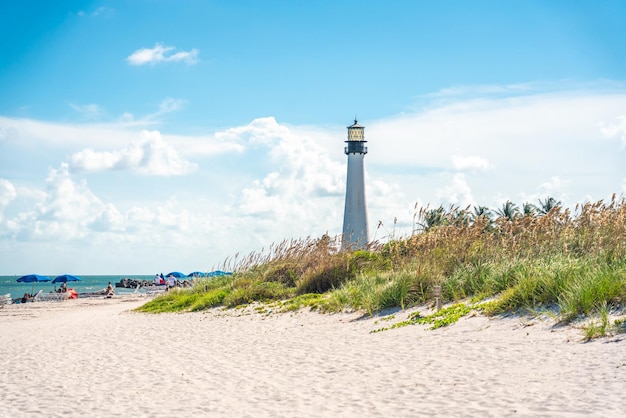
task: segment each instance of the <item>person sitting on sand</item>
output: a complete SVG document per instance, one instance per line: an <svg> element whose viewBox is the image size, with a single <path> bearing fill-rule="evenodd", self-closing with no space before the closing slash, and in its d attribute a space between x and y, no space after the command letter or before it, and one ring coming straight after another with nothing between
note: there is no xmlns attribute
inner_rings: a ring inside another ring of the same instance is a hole
<svg viewBox="0 0 626 418"><path fill-rule="evenodd" d="M21 300L21 303L25 303L33 300L33 298L31 294L25 293Z"/></svg>
<svg viewBox="0 0 626 418"><path fill-rule="evenodd" d="M111 283L112 282L108 282L108 284L107 288L105 292L105 294L107 297L112 296L116 293L115 292L113 287Z"/></svg>
<svg viewBox="0 0 626 418"><path fill-rule="evenodd" d="M67 292L67 283L65 282L63 282L60 287L59 292L59 293L63 293Z"/></svg>

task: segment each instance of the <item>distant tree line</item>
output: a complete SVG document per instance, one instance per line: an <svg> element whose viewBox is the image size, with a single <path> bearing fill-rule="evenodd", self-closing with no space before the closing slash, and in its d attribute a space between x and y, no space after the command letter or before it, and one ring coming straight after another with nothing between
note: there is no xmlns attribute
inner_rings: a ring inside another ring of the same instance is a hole
<svg viewBox="0 0 626 418"><path fill-rule="evenodd" d="M511 221L526 217L540 217L546 215L556 208L561 208L561 202L552 197L548 197L544 199L538 199L538 204L534 204L526 202L520 207L508 199L499 209L492 210L485 206L475 206L462 209L456 206L452 206L448 209L444 209L443 205L433 209L425 208L421 209L419 215L420 222L418 222L414 229L416 232L423 231L427 231L435 227L452 225L459 226L471 225L479 221L484 222L490 227L496 220Z"/></svg>

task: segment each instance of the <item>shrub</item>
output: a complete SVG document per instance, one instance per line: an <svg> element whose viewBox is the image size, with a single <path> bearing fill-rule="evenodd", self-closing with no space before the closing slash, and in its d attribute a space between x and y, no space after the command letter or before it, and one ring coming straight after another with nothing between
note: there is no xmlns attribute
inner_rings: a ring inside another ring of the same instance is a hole
<svg viewBox="0 0 626 418"><path fill-rule="evenodd" d="M354 277L355 273L355 267L347 263L347 258L345 254L337 254L339 255L326 260L318 265L312 266L306 271L296 285L296 294L315 293L323 293L334 288L338 288L350 279Z"/></svg>
<svg viewBox="0 0 626 418"><path fill-rule="evenodd" d="M187 289L177 290L176 289L170 291L163 295L161 295L149 302L136 309L137 311L150 313L177 312L183 311L187 309L198 299L199 295Z"/></svg>
<svg viewBox="0 0 626 418"><path fill-rule="evenodd" d="M307 307L313 310L319 309L320 303L324 297L323 295L315 293L316 294L305 294L296 296L288 300L282 304L281 310L285 312L292 311L296 311L302 308Z"/></svg>
<svg viewBox="0 0 626 418"><path fill-rule="evenodd" d="M299 277L298 266L295 262L286 262L282 263L273 263L269 265L267 271L263 275L265 281L271 281L278 282L287 287L294 287L296 282Z"/></svg>
<svg viewBox="0 0 626 418"><path fill-rule="evenodd" d="M217 289L213 289L205 293L199 295L199 297L191 304L190 309L192 311L198 311L203 310L221 305L229 292L223 288L219 288Z"/></svg>
<svg viewBox="0 0 626 418"><path fill-rule="evenodd" d="M236 287L228 294L223 299L223 304L228 307L233 307L254 302L255 301L264 301L279 300L288 297L293 296L293 293L283 285L277 282L264 282L258 281L243 287Z"/></svg>
<svg viewBox="0 0 626 418"><path fill-rule="evenodd" d="M559 303L562 315L568 320L580 314L589 315L598 311L600 307L613 304L624 298L626 294L626 275L623 270L614 270L604 266L583 266L572 272L572 276L563 292L559 297Z"/></svg>

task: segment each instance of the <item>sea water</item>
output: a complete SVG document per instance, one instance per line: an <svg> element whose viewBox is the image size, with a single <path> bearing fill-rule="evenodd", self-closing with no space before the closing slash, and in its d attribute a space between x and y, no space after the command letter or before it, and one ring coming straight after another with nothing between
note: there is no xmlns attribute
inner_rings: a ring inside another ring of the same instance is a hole
<svg viewBox="0 0 626 418"><path fill-rule="evenodd" d="M115 284L119 282L124 278L139 280L148 280L152 281L155 275L80 275L81 281L73 281L67 282L67 287L75 289L79 294L84 293L97 292L107 288L109 281L115 289L116 294L132 293L135 289L116 288ZM60 287L62 283L43 282L27 283L20 283L16 281L21 276L0 276L0 295L11 294L11 298L16 298L21 297L26 293L35 293L41 290L45 293L53 292ZM48 276L52 281L57 275Z"/></svg>

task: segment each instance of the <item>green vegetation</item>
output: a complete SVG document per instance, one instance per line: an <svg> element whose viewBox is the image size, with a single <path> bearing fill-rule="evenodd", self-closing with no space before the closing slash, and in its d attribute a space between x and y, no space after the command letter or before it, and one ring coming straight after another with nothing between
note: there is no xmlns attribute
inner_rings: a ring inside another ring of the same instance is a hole
<svg viewBox="0 0 626 418"><path fill-rule="evenodd" d="M379 332L391 329L403 327L408 325L421 324L430 324L432 325L430 329L436 329L450 325L458 321L461 317L465 316L471 312L472 308L465 304L459 303L440 310L431 315L425 316L421 316L419 312L415 312L410 315L408 320L399 322L394 324L390 327L385 327L372 331L372 333Z"/></svg>
<svg viewBox="0 0 626 418"><path fill-rule="evenodd" d="M583 327L583 330L586 340L589 340L600 337L604 337L616 334L626 333L626 318L615 320L612 324L609 315L609 311L606 305L605 305L600 308L595 318Z"/></svg>
<svg viewBox="0 0 626 418"><path fill-rule="evenodd" d="M601 318L587 325L586 336L593 337L623 331L624 323L610 324L609 312L623 313L626 302L626 201L614 197L608 204L602 201L580 205L571 213L552 198L547 198L536 206L529 203L518 206L509 201L495 212L481 206L470 209L449 208L423 209L416 214L415 231L410 237L372 244L367 250L340 251L339 239L325 235L318 239L284 241L268 250L225 262L222 269L235 272L232 276L198 280L192 288L178 290L156 298L137 309L143 312L173 312L196 311L218 306L229 308L260 302L272 306L272 312L289 311L308 308L325 312L360 311L373 316L388 308L404 308L434 302L433 286L441 286L441 298L447 302L471 301L474 305L490 297L490 302L475 308L488 315L525 311L532 312L544 308L555 312L560 321L567 322L580 318ZM447 325L467 313L460 303L431 318L433 326ZM418 323L427 319L416 317L409 320Z"/></svg>

